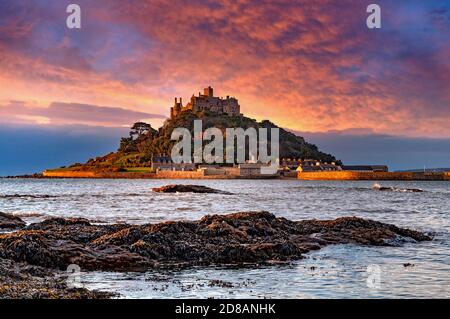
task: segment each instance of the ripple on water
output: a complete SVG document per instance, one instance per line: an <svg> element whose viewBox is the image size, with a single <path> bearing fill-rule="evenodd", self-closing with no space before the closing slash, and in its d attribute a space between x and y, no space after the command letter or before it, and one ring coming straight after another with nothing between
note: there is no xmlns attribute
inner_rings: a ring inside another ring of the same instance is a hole
<svg viewBox="0 0 450 319"><path fill-rule="evenodd" d="M197 268L163 274L153 271L142 274L89 273L82 277L88 287L119 291L123 297L172 297L239 297L334 298L357 297L371 298L380 297L449 297L450 253L450 183L436 182L383 182L382 186L404 189L421 188L424 193L392 192L381 192L372 189L373 182L358 181L334 182L283 180L170 181L150 180L18 180L0 180L0 211L13 213L29 222L38 221L49 216L81 217L105 223L123 222L136 224L155 223L170 220L196 220L207 214L221 214L239 211L265 210L292 220L311 219L331 219L343 216L357 216L433 233L435 239L428 243L408 243L400 247L359 247L344 245L327 247L290 266L249 269ZM159 194L151 192L151 188L176 183L197 184L227 191L236 194L231 196L216 194ZM366 282L367 268L371 264L380 265L382 272L380 289L369 289ZM405 268L403 264L414 264ZM222 285L215 280L223 281Z"/></svg>

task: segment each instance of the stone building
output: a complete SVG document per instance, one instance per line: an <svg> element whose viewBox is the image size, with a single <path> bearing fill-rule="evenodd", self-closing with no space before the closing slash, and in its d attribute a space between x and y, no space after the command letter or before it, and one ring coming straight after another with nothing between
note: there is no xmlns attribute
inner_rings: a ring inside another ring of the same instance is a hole
<svg viewBox="0 0 450 319"><path fill-rule="evenodd" d="M182 97L178 102L178 98L175 98L175 103L171 110L171 118L176 117L179 113L183 111L190 110L194 112L198 112L207 111L213 113L222 114L226 114L230 116L236 116L240 115L240 106L237 99L233 97L227 96L224 98L214 96L213 89L210 85L209 87L205 88L203 94L199 92L198 96L192 95L190 102L185 106L183 106Z"/></svg>
<svg viewBox="0 0 450 319"><path fill-rule="evenodd" d="M242 177L249 176L268 176L266 175L277 176L278 172L276 168L275 171L272 170L270 165L268 164L256 163L242 163L237 166L238 168L238 175Z"/></svg>
<svg viewBox="0 0 450 319"><path fill-rule="evenodd" d="M302 161L301 159L297 159L293 158L294 159L286 158L282 158L280 164L280 168L284 170L295 170L301 165Z"/></svg>
<svg viewBox="0 0 450 319"><path fill-rule="evenodd" d="M342 167L338 165L337 166L334 162L330 163L323 163L316 160L306 159L302 161L301 160L300 164L297 169L298 172L308 172L329 171L341 171Z"/></svg>
<svg viewBox="0 0 450 319"><path fill-rule="evenodd" d="M152 167L151 165L152 170L159 171L195 171L196 169L196 165L192 163L173 163L173 162L170 156L155 156L153 157L152 158Z"/></svg>

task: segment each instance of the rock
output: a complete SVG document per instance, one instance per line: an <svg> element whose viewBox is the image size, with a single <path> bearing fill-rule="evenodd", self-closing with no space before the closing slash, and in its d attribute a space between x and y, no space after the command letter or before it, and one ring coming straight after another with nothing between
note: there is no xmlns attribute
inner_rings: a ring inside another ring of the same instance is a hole
<svg viewBox="0 0 450 319"><path fill-rule="evenodd" d="M213 287L230 288L235 288L235 285L233 283L221 280L215 279L211 280L210 280L208 284L209 287Z"/></svg>
<svg viewBox="0 0 450 319"><path fill-rule="evenodd" d="M373 189L381 191L385 191L402 192L424 192L422 189L408 188L387 187L384 187L378 184L373 185Z"/></svg>
<svg viewBox="0 0 450 319"><path fill-rule="evenodd" d="M11 214L8 214L0 212L0 229L10 229L12 230L24 227L26 224L22 219Z"/></svg>
<svg viewBox="0 0 450 319"><path fill-rule="evenodd" d="M24 179L27 178L31 179L44 178L43 174L41 173L35 173L31 174L23 175L12 176L8 176L5 178L12 179L16 179L20 178Z"/></svg>
<svg viewBox="0 0 450 319"><path fill-rule="evenodd" d="M36 266L31 266L24 263L19 263L0 258L0 299L103 299L113 297L114 294L96 291L92 291L82 288L74 288L68 287L65 273L56 273L44 268Z"/></svg>
<svg viewBox="0 0 450 319"><path fill-rule="evenodd" d="M16 198L37 199L44 199L51 198L55 198L58 196L45 195L41 195L23 194L13 194L9 195L0 195L0 198L5 198L9 199Z"/></svg>
<svg viewBox="0 0 450 319"><path fill-rule="evenodd" d="M380 191L392 191L395 189L391 187L379 187L377 188L373 188Z"/></svg>
<svg viewBox="0 0 450 319"><path fill-rule="evenodd" d="M224 191L218 190L204 186L198 185L169 185L158 188L155 188L151 189L155 192L164 193L181 193L185 192L200 193L208 193L219 194L232 195L232 193Z"/></svg>
<svg viewBox="0 0 450 319"><path fill-rule="evenodd" d="M389 191L406 192L423 192L423 190L419 189L412 189L408 188L402 189L404 188L387 187L381 187L377 189L380 191Z"/></svg>
<svg viewBox="0 0 450 319"><path fill-rule="evenodd" d="M354 217L345 217L332 220L319 220L291 221L284 218L278 218L267 212L246 212L224 215L206 216L197 221L181 221L142 225L93 225L83 219L71 219L53 218L40 223L30 225L19 231L0 235L0 258L8 259L42 267L65 270L69 264L78 264L83 271L138 271L156 267L178 267L202 265L232 264L236 265L286 262L301 259L305 253L333 244L353 244L383 246L398 244L398 238L406 238L410 241L432 240L426 235L416 231L400 228L392 225Z"/></svg>

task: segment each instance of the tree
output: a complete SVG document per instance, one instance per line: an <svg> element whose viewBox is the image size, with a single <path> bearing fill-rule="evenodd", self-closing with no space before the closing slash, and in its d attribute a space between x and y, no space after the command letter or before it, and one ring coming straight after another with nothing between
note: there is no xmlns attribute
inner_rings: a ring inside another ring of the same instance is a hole
<svg viewBox="0 0 450 319"><path fill-rule="evenodd" d="M130 137L128 138L121 138L120 143L120 145L118 151L124 153L128 153L137 151L136 142Z"/></svg>
<svg viewBox="0 0 450 319"><path fill-rule="evenodd" d="M137 138L138 139L142 136L147 133L151 130L151 125L144 122L137 122L131 127L130 136L133 140L135 135Z"/></svg>

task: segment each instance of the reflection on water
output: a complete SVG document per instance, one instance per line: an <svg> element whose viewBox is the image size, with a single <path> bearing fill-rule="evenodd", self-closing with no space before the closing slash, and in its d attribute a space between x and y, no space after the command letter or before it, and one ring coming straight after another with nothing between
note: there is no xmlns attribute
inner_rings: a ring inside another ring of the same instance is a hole
<svg viewBox="0 0 450 319"><path fill-rule="evenodd" d="M450 290L448 273L450 268L442 263L431 263L427 259L437 257L429 254L413 258L401 248L393 248L388 251L384 248L360 247L344 245L329 246L322 250L310 254L303 260L284 266L236 269L230 268L197 268L178 271L153 271L141 274L137 273L91 273L82 275L82 281L87 288L121 292L121 298L287 298L425 298L450 296ZM381 270L379 287L369 288L367 284L367 265L379 265Z"/></svg>
<svg viewBox="0 0 450 319"><path fill-rule="evenodd" d="M0 211L14 213L29 222L39 221L49 216L82 217L107 223L124 222L139 224L184 219L197 219L207 214L219 214L239 211L266 210L280 216L295 220L306 219L326 219L344 216L358 216L434 233L435 240L427 243L409 244L403 247L363 247L347 245L332 246L310 254L305 259L288 266L250 269L197 268L174 272L151 272L139 274L90 273L82 276L87 287L119 291L123 297L149 298L166 297L285 297L289 298L354 297L450 297L450 279L450 182L382 182L380 186L398 189L421 189L425 192L381 192L373 189L373 182L359 181L330 182L286 180L213 180L209 181L131 180L0 180ZM152 193L151 188L174 183L186 183L203 185L232 192L236 195L204 194L170 194ZM380 289L367 288L367 265L378 264L381 270Z"/></svg>

